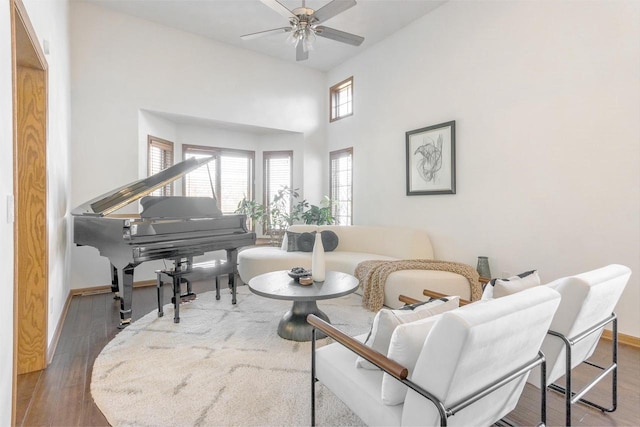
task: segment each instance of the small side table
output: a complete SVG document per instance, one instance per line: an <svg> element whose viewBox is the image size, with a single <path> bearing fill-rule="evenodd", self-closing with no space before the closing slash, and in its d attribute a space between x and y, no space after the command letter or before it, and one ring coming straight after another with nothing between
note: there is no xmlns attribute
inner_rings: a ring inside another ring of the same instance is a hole
<svg viewBox="0 0 640 427"><path fill-rule="evenodd" d="M267 298L293 301L292 308L283 315L278 327L278 335L283 338L295 341L311 341L313 327L307 323L306 319L309 314L313 314L330 323L329 317L317 307L317 300L337 298L355 292L359 284L358 279L349 274L333 271L327 271L324 282L315 282L310 285L301 285L287 275L287 271L279 271L263 274L255 277L249 281L248 286L253 293ZM317 331L317 338L322 338L326 336Z"/></svg>

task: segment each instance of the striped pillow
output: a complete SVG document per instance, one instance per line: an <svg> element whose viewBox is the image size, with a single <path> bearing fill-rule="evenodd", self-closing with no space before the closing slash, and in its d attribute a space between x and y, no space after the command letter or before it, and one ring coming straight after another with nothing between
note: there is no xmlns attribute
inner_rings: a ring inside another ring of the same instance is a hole
<svg viewBox="0 0 640 427"><path fill-rule="evenodd" d="M521 291L541 284L540 278L537 270L531 270L505 279L493 278L485 286L482 297L483 300L502 297L516 293Z"/></svg>

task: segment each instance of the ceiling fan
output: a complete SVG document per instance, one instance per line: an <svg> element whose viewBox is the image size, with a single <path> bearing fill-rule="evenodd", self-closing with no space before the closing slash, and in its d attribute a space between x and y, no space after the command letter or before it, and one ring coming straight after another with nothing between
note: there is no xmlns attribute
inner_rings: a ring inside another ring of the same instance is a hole
<svg viewBox="0 0 640 427"><path fill-rule="evenodd" d="M289 33L287 41L291 44L296 46L296 61L302 61L308 59L308 52L313 49L313 44L317 36L353 45L358 46L364 41L363 37L328 27L319 24L356 5L356 0L333 0L316 11L306 7L306 1L302 0L302 7L290 10L276 0L259 0L264 4L289 20L289 26L248 34L240 36L244 40L249 40L264 36L280 33Z"/></svg>

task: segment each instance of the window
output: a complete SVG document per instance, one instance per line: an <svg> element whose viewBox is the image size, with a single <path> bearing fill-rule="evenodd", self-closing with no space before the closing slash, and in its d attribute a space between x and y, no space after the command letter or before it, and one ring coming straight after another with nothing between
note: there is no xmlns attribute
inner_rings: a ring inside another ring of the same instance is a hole
<svg viewBox="0 0 640 427"><path fill-rule="evenodd" d="M352 225L352 169L353 147L341 150L330 152L330 196L332 204L332 212L336 225Z"/></svg>
<svg viewBox="0 0 640 427"><path fill-rule="evenodd" d="M335 85L330 88L330 121L332 122L351 115L353 114L353 77L349 77L349 78Z"/></svg>
<svg viewBox="0 0 640 427"><path fill-rule="evenodd" d="M255 153L251 151L199 146L183 145L184 160L193 157L215 157L208 164L187 174L184 179L184 195L189 196L212 197L212 189L214 189L218 206L224 214L234 213L240 201L245 197L249 200L254 200L254 163Z"/></svg>
<svg viewBox="0 0 640 427"><path fill-rule="evenodd" d="M151 176L173 165L173 142L172 142L148 135L148 176ZM149 195L156 196L168 196L173 195L173 183L171 183L154 191Z"/></svg>
<svg viewBox="0 0 640 427"><path fill-rule="evenodd" d="M264 188L264 205L267 206L272 202L275 195L282 187L286 186L291 189L293 185L292 182L292 171L293 151L265 151L263 154L263 168L264 174L263 178ZM287 203L291 205L291 199Z"/></svg>

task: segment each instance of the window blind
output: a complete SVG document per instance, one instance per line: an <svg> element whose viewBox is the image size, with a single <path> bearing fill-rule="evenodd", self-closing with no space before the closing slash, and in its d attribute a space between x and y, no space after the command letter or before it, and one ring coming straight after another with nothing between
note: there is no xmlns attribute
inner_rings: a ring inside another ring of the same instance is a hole
<svg viewBox="0 0 640 427"><path fill-rule="evenodd" d="M151 176L173 165L173 143L165 140L148 135L148 176ZM171 183L149 194L155 196L168 196L173 195L173 184Z"/></svg>
<svg viewBox="0 0 640 427"><path fill-rule="evenodd" d="M264 199L264 205L268 207L272 203L277 192L286 186L292 190L292 171L293 151L265 151L263 154L263 177L264 189L263 193ZM285 206L289 206L290 210L292 201L287 195L283 200Z"/></svg>
<svg viewBox="0 0 640 427"><path fill-rule="evenodd" d="M212 189L214 190L218 205L224 214L234 213L240 201L246 196L248 200L253 200L254 196L253 186L254 166L254 159L255 155L253 151L249 151L210 147L183 145L183 154L185 159L192 157L215 157L208 164L186 175L184 182L184 195L189 196L212 197Z"/></svg>

